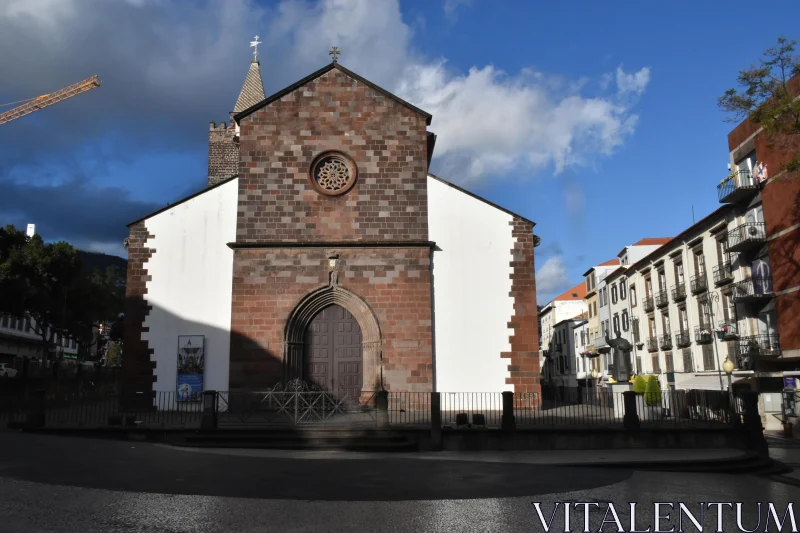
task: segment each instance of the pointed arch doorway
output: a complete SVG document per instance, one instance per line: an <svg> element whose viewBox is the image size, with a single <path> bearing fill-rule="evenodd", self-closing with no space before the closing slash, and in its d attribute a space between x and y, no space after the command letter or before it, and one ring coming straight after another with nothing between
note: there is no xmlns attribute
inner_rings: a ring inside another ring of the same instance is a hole
<svg viewBox="0 0 800 533"><path fill-rule="evenodd" d="M305 332L303 368L305 375L303 380L324 390L332 392L339 398L348 398L357 401L361 393L363 382L363 360L361 328L353 315L340 305L332 304L319 311L312 319Z"/></svg>

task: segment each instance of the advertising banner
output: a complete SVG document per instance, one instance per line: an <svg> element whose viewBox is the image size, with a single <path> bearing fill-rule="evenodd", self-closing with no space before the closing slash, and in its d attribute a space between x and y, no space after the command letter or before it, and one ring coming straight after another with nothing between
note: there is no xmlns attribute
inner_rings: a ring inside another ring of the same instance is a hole
<svg viewBox="0 0 800 533"><path fill-rule="evenodd" d="M177 382L177 401L198 401L202 400L205 355L204 350L204 336L178 336Z"/></svg>

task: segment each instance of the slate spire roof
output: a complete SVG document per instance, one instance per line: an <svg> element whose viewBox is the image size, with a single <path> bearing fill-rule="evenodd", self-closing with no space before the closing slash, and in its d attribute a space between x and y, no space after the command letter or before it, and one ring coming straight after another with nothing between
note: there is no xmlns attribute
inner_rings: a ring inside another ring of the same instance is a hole
<svg viewBox="0 0 800 533"><path fill-rule="evenodd" d="M233 111L234 113L238 113L260 102L265 99L265 93L259 67L260 62L256 60L252 60L247 75Z"/></svg>

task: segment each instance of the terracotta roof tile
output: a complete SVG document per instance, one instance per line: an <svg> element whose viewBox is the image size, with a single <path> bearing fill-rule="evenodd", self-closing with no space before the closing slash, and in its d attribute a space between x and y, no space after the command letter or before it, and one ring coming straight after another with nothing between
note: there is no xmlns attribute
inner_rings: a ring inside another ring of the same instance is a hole
<svg viewBox="0 0 800 533"><path fill-rule="evenodd" d="M663 245L671 241L673 237L665 237L663 238L645 238L633 244L633 246L642 246L659 245Z"/></svg>
<svg viewBox="0 0 800 533"><path fill-rule="evenodd" d="M619 257L605 262L598 265L596 266L608 266L619 265L620 263Z"/></svg>
<svg viewBox="0 0 800 533"><path fill-rule="evenodd" d="M568 300L583 300L586 295L586 288L585 282L577 285L566 291L562 294L553 299L561 301Z"/></svg>

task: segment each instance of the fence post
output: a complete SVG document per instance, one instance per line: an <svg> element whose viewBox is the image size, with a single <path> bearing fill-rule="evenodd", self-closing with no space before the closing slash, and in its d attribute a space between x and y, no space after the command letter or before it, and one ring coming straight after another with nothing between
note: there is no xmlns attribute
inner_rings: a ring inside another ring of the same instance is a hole
<svg viewBox="0 0 800 533"><path fill-rule="evenodd" d="M510 431L516 429L514 410L514 392L510 391L504 391L502 394L502 408L501 429Z"/></svg>
<svg viewBox="0 0 800 533"><path fill-rule="evenodd" d="M376 400L377 404L377 428L389 428L388 405L388 391L382 390L377 392L377 396Z"/></svg>
<svg viewBox="0 0 800 533"><path fill-rule="evenodd" d="M765 456L769 455L768 445L764 436L762 423L758 408L758 393L750 391L743 393L744 407L744 422L745 430L747 434L746 441L749 448L756 451L761 455Z"/></svg>
<svg viewBox="0 0 800 533"><path fill-rule="evenodd" d="M637 410L637 395L633 390L623 391L624 405L624 414L623 423L625 431L634 431L640 429L640 422Z"/></svg>
<svg viewBox="0 0 800 533"><path fill-rule="evenodd" d="M442 444L442 427L441 398L441 394L437 392L432 392L430 400L431 412L430 421L431 419L431 443L433 451L441 451L443 447Z"/></svg>
<svg viewBox="0 0 800 533"><path fill-rule="evenodd" d="M201 422L201 429L217 429L217 392L212 390L203 391L203 408Z"/></svg>
<svg viewBox="0 0 800 533"><path fill-rule="evenodd" d="M42 390L35 390L31 396L31 400L30 409L28 413L26 424L28 428L42 428L45 424L45 399L46 391Z"/></svg>

